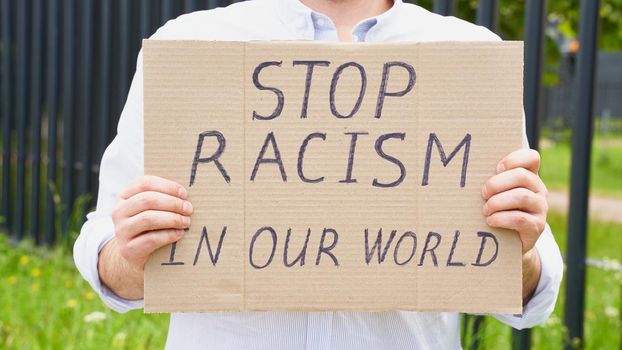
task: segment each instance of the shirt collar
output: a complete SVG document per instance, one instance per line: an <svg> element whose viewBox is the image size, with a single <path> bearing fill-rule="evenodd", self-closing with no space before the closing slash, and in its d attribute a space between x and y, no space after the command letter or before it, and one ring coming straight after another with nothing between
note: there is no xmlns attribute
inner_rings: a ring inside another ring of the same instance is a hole
<svg viewBox="0 0 622 350"><path fill-rule="evenodd" d="M281 19L290 29L301 33L307 38L312 39L314 30L315 30L313 17L319 16L326 17L328 16L313 10L305 5L299 0L277 0L277 11ZM385 22L389 21L399 11L399 7L403 5L403 0L394 0L393 6L388 10L380 15L368 18L362 20L353 27L353 34L359 37L365 37L370 30L376 26L380 26Z"/></svg>

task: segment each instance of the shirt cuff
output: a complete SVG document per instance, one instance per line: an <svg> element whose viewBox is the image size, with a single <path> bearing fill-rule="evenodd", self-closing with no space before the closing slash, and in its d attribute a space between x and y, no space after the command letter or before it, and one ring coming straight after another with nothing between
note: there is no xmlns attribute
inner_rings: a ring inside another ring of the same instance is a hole
<svg viewBox="0 0 622 350"><path fill-rule="evenodd" d="M122 298L117 295L99 281L98 265L99 253L106 243L114 237L114 225L110 216L98 216L96 211L87 215L87 221L82 227L81 232L74 245L73 252L75 264L82 276L98 294L103 302L110 308L118 312L123 313L131 310L143 308L144 304L144 300L129 300Z"/></svg>
<svg viewBox="0 0 622 350"><path fill-rule="evenodd" d="M549 318L555 307L563 274L563 260L558 246L553 236L549 226L547 223L545 230L539 238L535 246L541 262L541 273L539 281L533 296L524 308L522 315L500 314L491 315L500 321L516 329L530 328L543 323Z"/></svg>

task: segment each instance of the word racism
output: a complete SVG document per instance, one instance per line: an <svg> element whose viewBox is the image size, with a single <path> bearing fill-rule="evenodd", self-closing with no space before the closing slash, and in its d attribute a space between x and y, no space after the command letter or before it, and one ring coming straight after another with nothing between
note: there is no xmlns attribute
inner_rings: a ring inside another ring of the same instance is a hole
<svg viewBox="0 0 622 350"><path fill-rule="evenodd" d="M356 62L349 62L341 65L335 70L331 81L329 99L331 113L335 118L346 119L354 117L360 108L367 90L367 76L365 68ZM401 97L411 92L415 86L416 72L413 66L404 62L387 62L383 67L380 88L378 92L374 118L381 119L383 108L387 97ZM216 129L199 133L195 154L190 173L189 187L194 185L199 164L213 163L227 183L231 181L230 176L220 159L225 151L227 142L226 136ZM467 133L448 156L437 134L429 133L421 183L422 187L428 185L431 160L434 146L436 146L443 166L447 166L452 159L463 149L462 169L459 182L461 187L465 187L472 135ZM261 167L270 164L275 165L282 182L287 182L289 178L284 165L276 135L269 131L258 154L249 180L254 182ZM343 114L337 110L335 102L341 74L347 69L355 69L360 75L360 89L354 106L349 113ZM399 168L399 175L392 181L384 182L374 179L371 184L376 187L397 187L406 179L407 171L404 163L395 156L386 153L383 148L384 143L391 140L405 141L406 136L405 132L393 132L380 135L375 142L375 151L379 157ZM277 98L277 105L270 115L264 116L253 110L253 121L271 121L279 117L283 110L285 98L283 91L276 87L267 87L259 81L260 72L267 67L283 65L281 60L260 63L255 69L253 75L253 84L259 90L271 91ZM328 135L321 132L308 133L300 143L297 162L297 175L303 183L322 183L325 177L310 178L305 175L304 161L310 141L315 140L327 141ZM356 132L346 132L341 136L349 137L349 155L343 178L339 183L356 183L357 179L353 175L357 142L359 138L369 134L366 130ZM327 61L293 61L293 65L307 65L307 72L305 82L305 91L301 106L300 119L306 119L313 77L314 67L327 67L331 64ZM393 69L404 69L408 75L407 84L400 91L387 91L390 74ZM218 147L208 155L204 154L203 146L208 138L216 140ZM267 156L269 149L272 156Z"/></svg>
<svg viewBox="0 0 622 350"><path fill-rule="evenodd" d="M455 267L473 266L480 267L489 266L497 258L499 243L495 235L489 232L477 231L476 235L480 240L479 248L473 255L471 261L458 261L453 257L460 246L461 231L456 230L451 240L443 240L441 234L431 231L419 237L414 231L399 232L393 229L388 233L381 228L363 228L361 234L361 261L368 265L390 263L400 266L408 264ZM319 266L323 260L335 266L340 265L335 249L339 241L339 232L335 228L307 229L306 234L297 236L290 227L286 232L278 232L274 227L266 226L257 229L251 236L247 254L249 264L255 269L264 269L280 260L285 267L312 265ZM337 67L331 79L329 98L330 110L334 118L345 119L356 117L367 92L367 73L363 66L355 62L348 62ZM309 133L297 144L297 178L303 183L316 184L326 181L324 176L310 177L309 173L318 174L305 168L305 157L313 151L309 143L325 141L330 137L346 137L350 148L342 153L348 157L344 162L343 177L337 183L350 184L357 183L355 172L355 158L358 139L370 135L366 130L330 136L322 132ZM190 171L189 188L194 186L204 167L214 166L227 184L232 181L230 173L221 159L226 152L227 136L219 130L209 130L199 133ZM374 118L381 119L385 102L392 98L402 97L412 92L416 84L416 69L408 63L394 61L383 64L380 88L375 98ZM461 171L457 185L465 188L472 138L469 132L448 152L436 133L430 132L427 136L427 140L420 186L429 186L431 163L436 152L444 168L461 152ZM284 183L292 180L287 172L275 132L268 132L257 154L248 181L255 182L259 171L271 172ZM407 175L407 168L397 156L387 153L383 147L385 142L394 141L404 142L407 136L405 132L390 132L376 137L374 150L378 157L397 170L394 180L382 181L376 178L371 181L371 187L390 188L401 186ZM223 244L226 244L227 226L223 227L217 240L209 238L207 226L203 226L192 262L176 261L175 256L176 244L172 244L168 262L162 262L163 266L197 265L206 250L213 267L218 265ZM282 67L283 61L269 61L257 65L252 76L253 85L258 90L270 92L276 96L276 106L271 114L263 115L254 109L251 117L254 123L268 123L281 117L285 102L285 95L281 88L263 85L259 78L263 70L268 67ZM354 107L346 113L338 110L335 101L341 75L345 70L354 70L360 77L360 86ZM329 61L293 61L293 66L306 65L305 93L300 105L300 119L308 118L308 107L315 67L330 67ZM388 85L392 71L402 69L409 76L401 89L388 91ZM315 248L309 248L311 234L319 235L319 245ZM293 248L291 242L293 236L305 241L301 247ZM443 245L447 245L447 255L442 257L435 251ZM203 149L205 144L218 145L210 150ZM257 243L260 239L264 242L259 250ZM321 151L321 145L313 145Z"/></svg>

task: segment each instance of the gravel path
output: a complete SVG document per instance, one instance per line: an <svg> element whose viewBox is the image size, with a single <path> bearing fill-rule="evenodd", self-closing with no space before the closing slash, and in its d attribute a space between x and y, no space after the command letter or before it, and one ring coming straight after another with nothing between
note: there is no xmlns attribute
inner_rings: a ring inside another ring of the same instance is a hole
<svg viewBox="0 0 622 350"><path fill-rule="evenodd" d="M602 221L607 221L619 223L622 223L622 199L604 197L590 196L589 211L590 218L596 219ZM548 197L548 201L550 209L557 212L567 213L569 204L569 193L563 192L550 191Z"/></svg>

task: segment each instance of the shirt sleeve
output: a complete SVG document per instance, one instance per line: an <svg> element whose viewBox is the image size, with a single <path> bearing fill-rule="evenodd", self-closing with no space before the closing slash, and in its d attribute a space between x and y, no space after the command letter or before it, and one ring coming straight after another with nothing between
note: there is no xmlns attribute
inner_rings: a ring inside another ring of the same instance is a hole
<svg viewBox="0 0 622 350"><path fill-rule="evenodd" d="M128 186L131 181L144 173L143 142L143 110L142 53L138 57L136 72L132 82L126 103L120 118L116 136L104 153L100 166L99 183L99 188L96 211L88 214L87 219L74 245L74 262L83 277L99 295L104 303L111 308L119 312L125 312L143 307L143 300L126 300L116 295L100 282L98 270L98 260L100 251L108 241L114 237L114 227L111 216L112 211L116 204L119 193Z"/></svg>
<svg viewBox="0 0 622 350"><path fill-rule="evenodd" d="M541 263L541 275L533 296L523 310L523 315L494 314L493 317L506 324L516 329L520 329L529 328L543 323L549 318L553 311L557 300L563 274L563 260L558 246L552 233L550 226L547 224L543 232L537 241L535 245L536 250L539 255ZM525 132L523 132L523 147L528 149L529 145ZM525 125L523 122L523 131L525 131Z"/></svg>
<svg viewBox="0 0 622 350"><path fill-rule="evenodd" d="M549 318L553 311L556 303L563 274L563 263L560 251L548 224L544 231L536 243L536 250L539 255L541 263L541 273L540 278L533 296L524 308L522 315L500 314L493 314L492 316L504 323L516 329L530 328L543 323Z"/></svg>

